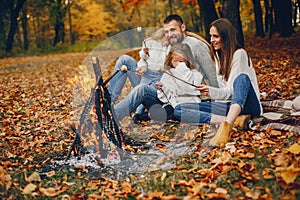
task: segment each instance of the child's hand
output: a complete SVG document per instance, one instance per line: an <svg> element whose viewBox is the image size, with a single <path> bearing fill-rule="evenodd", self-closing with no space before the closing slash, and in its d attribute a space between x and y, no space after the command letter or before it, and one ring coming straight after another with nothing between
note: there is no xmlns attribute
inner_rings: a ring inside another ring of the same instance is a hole
<svg viewBox="0 0 300 200"><path fill-rule="evenodd" d="M161 82L156 82L155 85L158 90L159 90L163 87L163 83Z"/></svg>
<svg viewBox="0 0 300 200"><path fill-rule="evenodd" d="M142 77L147 70L147 67L143 66L139 66L136 70L137 71L135 71L137 76L140 77Z"/></svg>
<svg viewBox="0 0 300 200"><path fill-rule="evenodd" d="M143 50L145 54L149 55L149 48L148 47L144 47Z"/></svg>
<svg viewBox="0 0 300 200"><path fill-rule="evenodd" d="M200 91L200 94L203 95L208 95L209 91L208 87L205 85L199 85L201 86L197 86L196 89L196 90Z"/></svg>

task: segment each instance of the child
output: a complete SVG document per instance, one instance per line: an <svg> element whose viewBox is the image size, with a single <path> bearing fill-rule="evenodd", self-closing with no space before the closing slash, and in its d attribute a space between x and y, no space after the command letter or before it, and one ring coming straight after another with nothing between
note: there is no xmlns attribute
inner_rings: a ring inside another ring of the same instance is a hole
<svg viewBox="0 0 300 200"><path fill-rule="evenodd" d="M172 46L168 55L165 62L165 71L160 81L156 85L158 89L157 91L158 99L163 103L163 107L169 112L175 108L178 104L183 103L196 103L201 102L200 95L200 91L196 90L196 86L201 84L203 77L201 73L197 71L194 65L194 59L190 47L186 44L180 43ZM167 106L171 106L173 108L167 108Z"/></svg>

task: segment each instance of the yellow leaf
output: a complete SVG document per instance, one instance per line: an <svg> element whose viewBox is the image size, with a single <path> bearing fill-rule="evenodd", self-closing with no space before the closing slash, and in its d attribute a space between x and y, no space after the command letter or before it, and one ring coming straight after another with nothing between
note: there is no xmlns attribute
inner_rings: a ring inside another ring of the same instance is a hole
<svg viewBox="0 0 300 200"><path fill-rule="evenodd" d="M55 171L53 170L46 173L47 178L48 177L53 177L51 176L55 175Z"/></svg>
<svg viewBox="0 0 300 200"><path fill-rule="evenodd" d="M165 181L163 180L165 179L167 175L166 172L164 172L161 177L161 181Z"/></svg>
<svg viewBox="0 0 300 200"><path fill-rule="evenodd" d="M40 176L38 172L34 172L28 177L27 181L30 182L31 182L35 181L40 182L41 180Z"/></svg>
<svg viewBox="0 0 300 200"><path fill-rule="evenodd" d="M129 192L131 192L132 188L131 184L127 182L123 182L122 185L122 189L123 187L124 191Z"/></svg>
<svg viewBox="0 0 300 200"><path fill-rule="evenodd" d="M294 154L299 154L300 152L300 145L297 143L294 144L287 149L288 151Z"/></svg>
<svg viewBox="0 0 300 200"><path fill-rule="evenodd" d="M52 188L40 188L39 190L43 195L53 197L58 195L68 189L65 187L58 186L60 187Z"/></svg>
<svg viewBox="0 0 300 200"><path fill-rule="evenodd" d="M30 183L27 185L26 186L23 190L23 194L30 194L38 187L34 184Z"/></svg>
<svg viewBox="0 0 300 200"><path fill-rule="evenodd" d="M295 168L293 164L291 165L287 168L280 168L276 169L276 171L280 171L280 174L282 178L287 184L292 183L293 183L299 174L300 170L300 168Z"/></svg>
<svg viewBox="0 0 300 200"><path fill-rule="evenodd" d="M227 194L228 193L226 189L222 188L216 188L215 191L217 193Z"/></svg>

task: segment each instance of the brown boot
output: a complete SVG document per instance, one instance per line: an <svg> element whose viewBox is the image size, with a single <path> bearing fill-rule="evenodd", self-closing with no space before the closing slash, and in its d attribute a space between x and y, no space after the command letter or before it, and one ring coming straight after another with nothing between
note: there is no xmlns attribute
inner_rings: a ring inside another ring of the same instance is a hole
<svg viewBox="0 0 300 200"><path fill-rule="evenodd" d="M248 128L248 123L251 118L250 115L242 115L238 116L234 122L233 127L237 127L241 129L242 130L247 130Z"/></svg>
<svg viewBox="0 0 300 200"><path fill-rule="evenodd" d="M225 144L229 141L230 137L230 132L232 129L232 124L227 123L229 122L223 121L225 122L222 122L215 136L209 141L209 145L212 146L221 146L219 147L225 146Z"/></svg>

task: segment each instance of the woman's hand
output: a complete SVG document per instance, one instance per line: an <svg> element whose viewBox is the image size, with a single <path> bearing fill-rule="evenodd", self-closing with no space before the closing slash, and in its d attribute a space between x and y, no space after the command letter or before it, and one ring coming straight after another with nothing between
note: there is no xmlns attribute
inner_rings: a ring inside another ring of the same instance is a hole
<svg viewBox="0 0 300 200"><path fill-rule="evenodd" d="M139 66L135 71L137 76L141 78L147 70L147 67L143 66Z"/></svg>
<svg viewBox="0 0 300 200"><path fill-rule="evenodd" d="M156 82L155 85L158 90L159 90L163 87L163 83L161 82Z"/></svg>
<svg viewBox="0 0 300 200"><path fill-rule="evenodd" d="M197 86L196 89L196 90L200 91L200 94L203 95L207 96L209 92L209 90L207 86L205 85L199 85L201 86Z"/></svg>

